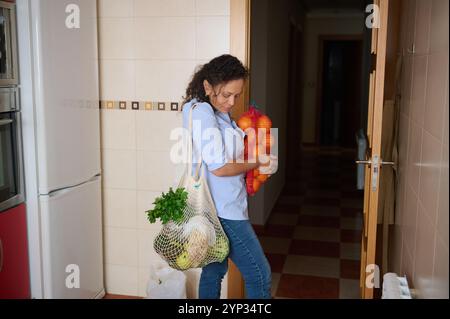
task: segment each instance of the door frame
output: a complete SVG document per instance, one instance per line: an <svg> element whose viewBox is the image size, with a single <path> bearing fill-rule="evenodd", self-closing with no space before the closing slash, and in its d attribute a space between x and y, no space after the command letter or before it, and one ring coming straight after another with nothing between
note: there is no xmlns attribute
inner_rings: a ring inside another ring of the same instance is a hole
<svg viewBox="0 0 450 319"><path fill-rule="evenodd" d="M230 53L240 59L243 64L249 68L250 66L250 52L251 4L251 0L230 0ZM245 288L242 276L235 264L230 259L228 262L228 276L227 299L241 299L245 298ZM247 111L250 101L250 77L245 84L243 92L233 109L232 114L233 118L237 119L243 113Z"/></svg>
<svg viewBox="0 0 450 319"><path fill-rule="evenodd" d="M246 67L250 68L250 57L251 53L250 49L251 7L251 0L230 0L230 54L236 56ZM243 113L247 111L250 100L250 78L248 78L245 84L243 92L236 104L233 108L232 113L233 118L238 118Z"/></svg>
<svg viewBox="0 0 450 319"><path fill-rule="evenodd" d="M325 41L364 41L364 34L333 35L327 34L319 35L319 39L318 43L319 49L318 48L319 57L317 73L317 82L316 101L315 124L315 144L317 147L320 146L321 132L322 101L323 85L323 73L324 67L323 63L324 53L324 45Z"/></svg>

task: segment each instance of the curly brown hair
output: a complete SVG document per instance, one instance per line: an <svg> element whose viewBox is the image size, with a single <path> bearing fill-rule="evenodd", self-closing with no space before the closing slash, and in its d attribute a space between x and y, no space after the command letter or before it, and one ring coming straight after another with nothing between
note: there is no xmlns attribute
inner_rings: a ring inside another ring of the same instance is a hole
<svg viewBox="0 0 450 319"><path fill-rule="evenodd" d="M247 79L249 73L248 69L244 66L240 60L233 56L228 54L227 54L216 57L209 62L199 67L194 74L191 81L186 90L186 95L184 98L183 105L191 100L195 98L200 102L206 102L210 103L209 99L206 95L203 82L206 80L214 87L220 84L226 83L233 80Z"/></svg>

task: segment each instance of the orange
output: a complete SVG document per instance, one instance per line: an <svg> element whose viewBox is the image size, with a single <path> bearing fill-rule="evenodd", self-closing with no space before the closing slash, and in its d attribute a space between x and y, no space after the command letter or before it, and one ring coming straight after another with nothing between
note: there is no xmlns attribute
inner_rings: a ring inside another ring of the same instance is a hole
<svg viewBox="0 0 450 319"><path fill-rule="evenodd" d="M251 118L248 116L243 116L238 120L237 125L244 131L248 128L252 127L253 126L253 122Z"/></svg>
<svg viewBox="0 0 450 319"><path fill-rule="evenodd" d="M259 176L260 174L258 169L254 169L253 171L253 175L255 178Z"/></svg>
<svg viewBox="0 0 450 319"><path fill-rule="evenodd" d="M262 183L266 182L269 176L266 174L260 174L255 178L258 178L256 179Z"/></svg>
<svg viewBox="0 0 450 319"><path fill-rule="evenodd" d="M264 115L263 115L259 117L256 122L256 127L259 128L264 128L267 130L271 128L272 126L272 122L268 116Z"/></svg>
<svg viewBox="0 0 450 319"><path fill-rule="evenodd" d="M253 179L253 190L255 193L258 192L261 186L261 182L257 179L255 179L257 178Z"/></svg>

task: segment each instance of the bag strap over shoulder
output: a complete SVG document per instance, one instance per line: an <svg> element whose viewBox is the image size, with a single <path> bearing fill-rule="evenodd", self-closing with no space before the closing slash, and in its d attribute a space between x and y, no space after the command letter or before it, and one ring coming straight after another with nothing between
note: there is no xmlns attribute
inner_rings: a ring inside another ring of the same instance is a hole
<svg viewBox="0 0 450 319"><path fill-rule="evenodd" d="M192 106L189 113L189 129L188 150L188 175L192 177L193 151L193 124L192 115L194 108L199 104L195 102ZM195 179L198 180L203 160L202 161L201 150L201 144L200 142L199 161L197 165L195 175Z"/></svg>

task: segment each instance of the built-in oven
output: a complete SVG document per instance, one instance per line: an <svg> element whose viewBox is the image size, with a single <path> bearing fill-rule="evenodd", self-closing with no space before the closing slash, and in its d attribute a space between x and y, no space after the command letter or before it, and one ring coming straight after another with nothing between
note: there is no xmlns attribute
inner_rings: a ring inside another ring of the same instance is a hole
<svg viewBox="0 0 450 319"><path fill-rule="evenodd" d="M0 88L0 213L25 201L22 150L21 117L18 96L18 88L14 87L6 88Z"/></svg>
<svg viewBox="0 0 450 319"><path fill-rule="evenodd" d="M16 13L15 4L10 2L0 1L0 86L14 85L18 85L18 65L17 42Z"/></svg>

